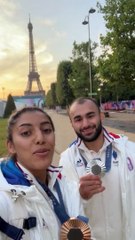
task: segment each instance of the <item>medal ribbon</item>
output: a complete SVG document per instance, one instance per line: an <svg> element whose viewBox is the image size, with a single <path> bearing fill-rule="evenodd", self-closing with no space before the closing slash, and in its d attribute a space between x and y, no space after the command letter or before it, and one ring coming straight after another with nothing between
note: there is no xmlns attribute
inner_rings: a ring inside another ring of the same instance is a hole
<svg viewBox="0 0 135 240"><path fill-rule="evenodd" d="M106 155L105 164L106 170L104 171L108 172L111 168L111 164L112 154L112 142L111 144L107 146L106 151Z"/></svg>
<svg viewBox="0 0 135 240"><path fill-rule="evenodd" d="M57 179L55 183L55 188L57 192L59 198L60 204L54 195L49 188L45 184L41 184L40 182L40 184L43 188L48 196L52 201L54 208L54 210L61 223L62 224L70 219L70 218L65 209L64 203L63 200L62 195L58 181ZM82 221L86 223L88 223L88 219L89 220L87 217L81 216L79 215L77 218Z"/></svg>
<svg viewBox="0 0 135 240"><path fill-rule="evenodd" d="M105 172L107 172L111 169L111 165L112 153L112 143L108 145L106 149L105 164L105 170L106 168ZM85 167L86 168L88 164L86 159L84 158L85 157L80 154L84 163Z"/></svg>
<svg viewBox="0 0 135 240"><path fill-rule="evenodd" d="M53 203L54 210L57 216L61 223L62 224L71 218L69 216L67 213L65 208L61 191L57 178L54 186L58 195L59 201L57 199L47 185L43 184L37 180L38 182L46 193L48 197L52 200L52 205ZM19 163L16 163L17 168L20 170L23 175L23 181L25 180L26 183L27 180L27 184L25 183L27 185L28 183L29 187L32 183L31 178L25 172L22 168ZM88 223L88 218L84 216L80 216L80 214L77 218L86 223Z"/></svg>
<svg viewBox="0 0 135 240"><path fill-rule="evenodd" d="M59 184L57 180L56 179L55 187L59 198L60 204L54 195L48 187L47 185L43 184L40 183L40 184L43 188L48 196L52 201L54 209L55 212L61 223L62 224L69 219L69 217L67 213L66 212L62 196Z"/></svg>

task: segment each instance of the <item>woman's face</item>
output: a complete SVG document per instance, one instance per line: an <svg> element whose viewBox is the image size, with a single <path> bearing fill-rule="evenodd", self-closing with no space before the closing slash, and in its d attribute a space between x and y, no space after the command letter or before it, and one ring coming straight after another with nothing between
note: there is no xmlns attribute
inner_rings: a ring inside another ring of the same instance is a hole
<svg viewBox="0 0 135 240"><path fill-rule="evenodd" d="M52 161L54 151L55 141L55 137L53 129L49 120L47 116L45 116L42 112L36 111L34 112L30 112L22 113L13 127L12 132L12 141L9 141L7 145L10 154L15 154L16 156L17 161L20 163L34 175L36 176L38 173L43 172L45 173L45 171L51 163Z"/></svg>

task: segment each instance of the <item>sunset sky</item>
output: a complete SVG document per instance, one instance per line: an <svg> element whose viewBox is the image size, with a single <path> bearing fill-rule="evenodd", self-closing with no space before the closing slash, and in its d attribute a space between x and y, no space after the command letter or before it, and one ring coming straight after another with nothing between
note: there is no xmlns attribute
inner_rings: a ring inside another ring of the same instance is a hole
<svg viewBox="0 0 135 240"><path fill-rule="evenodd" d="M0 99L6 98L9 93L13 95L23 95L27 85L29 66L29 39L27 26L29 21L29 15L33 26L33 32L35 51L38 73L40 74L40 78L42 85L46 92L49 90L51 83L56 81L57 68L60 61L69 60L72 55L73 43L75 41L79 43L88 41L88 27L83 25L82 22L87 15L89 10L91 7L96 9L96 0L28 0L0 0L0 78ZM99 38L100 34L105 34L105 25L101 14L97 12L90 15L91 39L93 41L99 42ZM99 2L103 4L105 0L99 0Z"/></svg>

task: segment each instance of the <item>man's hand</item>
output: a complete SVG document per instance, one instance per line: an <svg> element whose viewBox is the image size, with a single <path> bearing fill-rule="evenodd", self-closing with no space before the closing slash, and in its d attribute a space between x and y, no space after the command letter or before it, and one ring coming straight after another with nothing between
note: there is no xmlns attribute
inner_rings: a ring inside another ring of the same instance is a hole
<svg viewBox="0 0 135 240"><path fill-rule="evenodd" d="M79 189L81 197L85 199L90 199L93 195L104 191L105 189L106 188L102 186L102 182L99 176L91 174L88 174L80 178L80 185Z"/></svg>

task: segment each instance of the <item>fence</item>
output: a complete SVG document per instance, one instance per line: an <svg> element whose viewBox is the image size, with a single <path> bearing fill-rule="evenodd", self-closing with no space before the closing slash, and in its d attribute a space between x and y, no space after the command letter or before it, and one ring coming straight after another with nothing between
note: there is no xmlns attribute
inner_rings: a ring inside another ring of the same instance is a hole
<svg viewBox="0 0 135 240"><path fill-rule="evenodd" d="M135 110L135 100L122 100L124 101L114 102L107 102L102 104L102 108L105 110L114 110L116 111L125 110L134 112Z"/></svg>

